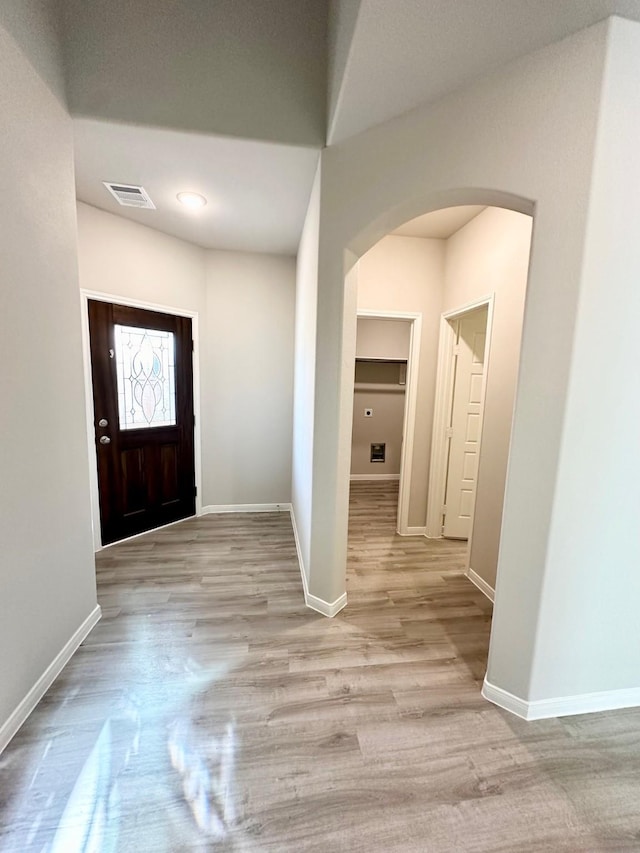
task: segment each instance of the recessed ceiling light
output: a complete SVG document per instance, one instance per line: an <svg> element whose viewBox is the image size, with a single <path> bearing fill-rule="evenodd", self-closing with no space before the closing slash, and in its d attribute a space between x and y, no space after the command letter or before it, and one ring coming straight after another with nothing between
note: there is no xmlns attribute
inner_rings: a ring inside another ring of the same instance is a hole
<svg viewBox="0 0 640 853"><path fill-rule="evenodd" d="M201 208L207 204L206 198L200 194L193 192L180 192L177 195L177 200L187 207L193 209Z"/></svg>

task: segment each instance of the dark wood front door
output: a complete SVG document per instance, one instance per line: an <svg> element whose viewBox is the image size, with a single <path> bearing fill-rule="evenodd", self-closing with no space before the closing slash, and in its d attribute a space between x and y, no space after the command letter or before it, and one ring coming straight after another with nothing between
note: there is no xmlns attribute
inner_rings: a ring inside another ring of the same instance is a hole
<svg viewBox="0 0 640 853"><path fill-rule="evenodd" d="M98 301L89 300L89 323L102 542L107 544L195 514L194 431L192 345L191 319Z"/></svg>

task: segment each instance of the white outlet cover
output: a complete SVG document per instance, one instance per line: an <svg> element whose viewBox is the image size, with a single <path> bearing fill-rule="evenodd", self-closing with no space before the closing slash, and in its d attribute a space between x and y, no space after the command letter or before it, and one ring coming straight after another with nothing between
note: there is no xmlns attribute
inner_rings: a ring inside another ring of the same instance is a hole
<svg viewBox="0 0 640 853"><path fill-rule="evenodd" d="M373 409L369 408L365 408L364 412L364 416L367 417L372 417L373 415Z"/></svg>

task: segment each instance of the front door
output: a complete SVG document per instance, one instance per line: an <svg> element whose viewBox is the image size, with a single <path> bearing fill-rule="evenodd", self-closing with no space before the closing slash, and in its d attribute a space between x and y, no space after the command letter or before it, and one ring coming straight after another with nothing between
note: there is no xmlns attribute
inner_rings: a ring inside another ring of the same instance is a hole
<svg viewBox="0 0 640 853"><path fill-rule="evenodd" d="M102 543L107 544L195 514L195 492L192 336L190 319L157 312L89 300L89 324Z"/></svg>

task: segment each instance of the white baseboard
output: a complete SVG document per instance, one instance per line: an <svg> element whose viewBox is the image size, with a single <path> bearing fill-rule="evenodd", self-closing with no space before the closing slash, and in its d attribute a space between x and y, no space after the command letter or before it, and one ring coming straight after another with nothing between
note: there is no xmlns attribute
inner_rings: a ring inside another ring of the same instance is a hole
<svg viewBox="0 0 640 853"><path fill-rule="evenodd" d="M490 683L485 677L482 692L483 697L506 710L528 721L613 710L640 706L640 688L622 689L540 700L526 701Z"/></svg>
<svg viewBox="0 0 640 853"><path fill-rule="evenodd" d="M470 567L465 574L472 583L493 603L495 599L495 590L479 575Z"/></svg>
<svg viewBox="0 0 640 853"><path fill-rule="evenodd" d="M232 513L280 512L289 512L291 509L291 503L269 503L267 504L244 504L222 505L211 505L203 506L201 510L201 515L211 514Z"/></svg>
<svg viewBox="0 0 640 853"><path fill-rule="evenodd" d="M346 606L347 602L347 596L346 591L337 599L334 602L330 603L313 595L307 591L305 598L306 606L325 616L332 618Z"/></svg>
<svg viewBox="0 0 640 853"><path fill-rule="evenodd" d="M418 527L414 526L409 526L402 529L397 530L398 535L405 536L414 536L425 535L426 528L423 526Z"/></svg>
<svg viewBox="0 0 640 853"><path fill-rule="evenodd" d="M400 476L395 474L350 474L350 481L399 481Z"/></svg>
<svg viewBox="0 0 640 853"><path fill-rule="evenodd" d="M309 593L297 526L292 504L290 507L290 514L302 582L305 602L306 606L326 616L330 617L334 616L347 605L347 597L346 592L335 601L330 603Z"/></svg>
<svg viewBox="0 0 640 853"><path fill-rule="evenodd" d="M485 676L481 694L485 699L523 719L528 720L529 703L501 688L497 687L489 682Z"/></svg>
<svg viewBox="0 0 640 853"><path fill-rule="evenodd" d="M97 605L73 634L9 717L0 727L0 754L2 752L29 716L80 645L101 618L101 607Z"/></svg>
<svg viewBox="0 0 640 853"><path fill-rule="evenodd" d="M306 603L307 593L308 595L307 587L307 583L304 562L300 542L296 520L293 505L290 508L290 515L294 537L296 547L298 562L302 580L305 600Z"/></svg>

